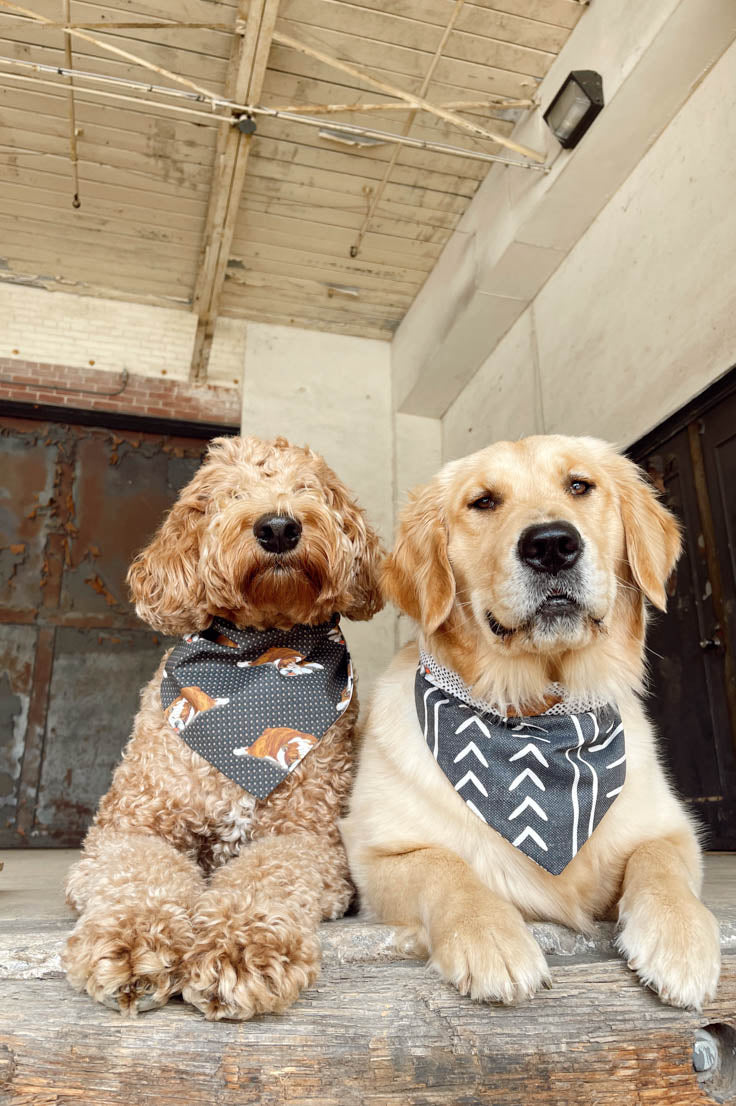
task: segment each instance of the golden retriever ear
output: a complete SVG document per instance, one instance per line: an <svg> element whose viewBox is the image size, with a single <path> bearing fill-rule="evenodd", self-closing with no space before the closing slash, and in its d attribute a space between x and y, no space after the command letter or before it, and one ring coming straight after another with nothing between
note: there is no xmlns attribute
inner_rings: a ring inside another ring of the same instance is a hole
<svg viewBox="0 0 736 1106"><path fill-rule="evenodd" d="M667 604L665 585L680 555L682 543L680 524L670 511L661 504L654 489L640 469L631 462L622 458L625 468L618 482L626 547L626 556L635 582L654 606L663 611Z"/></svg>
<svg viewBox="0 0 736 1106"><path fill-rule="evenodd" d="M383 574L383 591L392 602L421 625L431 635L448 618L455 600L455 580L449 560L447 545L447 529L442 514L436 486L432 484L414 489L402 514L395 548L386 561Z"/></svg>
<svg viewBox="0 0 736 1106"><path fill-rule="evenodd" d="M199 571L199 532L203 519L203 504L198 473L171 509L149 545L137 555L130 567L127 580L138 616L156 630L168 635L179 635L205 628L209 622L205 602L205 591Z"/></svg>

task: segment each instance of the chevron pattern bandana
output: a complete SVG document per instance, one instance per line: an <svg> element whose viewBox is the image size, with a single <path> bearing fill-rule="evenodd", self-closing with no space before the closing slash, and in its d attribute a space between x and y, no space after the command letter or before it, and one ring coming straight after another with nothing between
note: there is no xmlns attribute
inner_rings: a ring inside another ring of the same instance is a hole
<svg viewBox="0 0 736 1106"><path fill-rule="evenodd" d="M418 721L427 744L441 770L470 810L535 862L555 876L561 873L594 831L623 788L626 768L625 739L620 715L614 705L597 705L577 713L563 713L558 702L546 712L530 717L502 717L475 701L455 673L449 674L428 655L422 654L415 681L415 696Z"/></svg>
<svg viewBox="0 0 736 1106"><path fill-rule="evenodd" d="M208 629L188 636L174 648L166 663L160 691L162 706L169 725L178 732L185 743L222 773L258 799L264 799L292 772L350 704L353 691L352 665L336 614L331 621L317 626L298 625L289 630L238 628L228 621L216 618Z"/></svg>

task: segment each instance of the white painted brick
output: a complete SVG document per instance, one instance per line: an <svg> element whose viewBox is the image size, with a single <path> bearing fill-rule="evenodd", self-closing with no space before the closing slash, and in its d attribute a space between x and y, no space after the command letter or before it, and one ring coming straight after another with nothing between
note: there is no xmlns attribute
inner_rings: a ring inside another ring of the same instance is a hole
<svg viewBox="0 0 736 1106"><path fill-rule="evenodd" d="M124 368L133 373L184 381L188 377L196 325L195 316L187 311L70 294L0 283L0 356L12 356L15 348L19 359L64 364L78 368L89 368L92 360L95 369L118 373ZM221 319L218 324L212 351L210 372L213 383L238 388L242 377L245 352L246 322L238 319Z"/></svg>

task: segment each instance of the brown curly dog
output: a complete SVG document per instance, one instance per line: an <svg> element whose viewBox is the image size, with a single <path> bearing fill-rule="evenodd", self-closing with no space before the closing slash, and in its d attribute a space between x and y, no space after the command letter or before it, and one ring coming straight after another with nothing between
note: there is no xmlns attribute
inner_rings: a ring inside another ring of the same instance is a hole
<svg viewBox="0 0 736 1106"><path fill-rule="evenodd" d="M178 991L210 1019L243 1018L287 1008L318 973L320 950L316 932L319 921L340 916L350 902L352 887L336 823L345 807L352 776L354 730L358 708L356 695L316 746L264 800L255 799L193 751L165 719L159 695L165 659L143 693L132 736L67 882L67 900L80 916L62 957L70 981L95 999L128 1014L160 1006ZM216 615L242 627L287 629L296 624L320 625L337 611L352 619L368 619L382 607L377 577L382 557L379 541L343 484L315 452L278 440L223 438L212 442L205 462L174 505L150 545L134 560L128 579L139 615L156 630L177 636L204 630ZM276 556L254 535L254 523L267 513L292 516L300 530L295 548Z"/></svg>

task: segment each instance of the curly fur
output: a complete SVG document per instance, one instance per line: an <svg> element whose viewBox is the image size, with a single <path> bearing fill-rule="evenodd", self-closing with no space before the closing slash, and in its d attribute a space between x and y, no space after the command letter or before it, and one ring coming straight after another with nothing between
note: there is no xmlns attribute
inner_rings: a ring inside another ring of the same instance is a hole
<svg viewBox="0 0 736 1106"><path fill-rule="evenodd" d="M162 1005L178 991L209 1018L240 1018L285 1009L316 976L319 966L318 922L342 915L353 893L336 821L345 809L351 783L357 696L318 744L281 785L264 800L255 800L189 748L164 720L159 691L165 658L144 690L132 736L85 841L82 857L68 875L67 900L81 915L63 954L69 981L98 1000L129 1014ZM205 463L181 495L149 546L135 559L128 576L139 615L160 631L184 634L205 628L216 614L239 624L262 627L322 622L336 610L353 618L370 618L382 605L378 583L382 553L378 539L343 485L318 455L278 439L272 443L235 438L214 440ZM253 522L267 510L287 512L300 519L303 537L294 552L276 558L262 550L252 535Z"/></svg>

